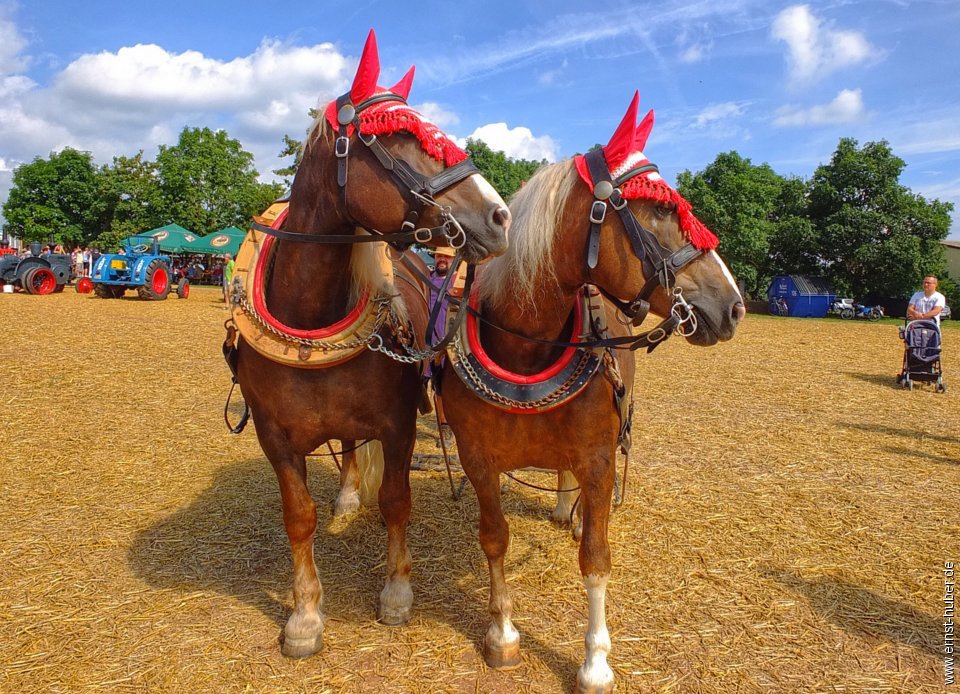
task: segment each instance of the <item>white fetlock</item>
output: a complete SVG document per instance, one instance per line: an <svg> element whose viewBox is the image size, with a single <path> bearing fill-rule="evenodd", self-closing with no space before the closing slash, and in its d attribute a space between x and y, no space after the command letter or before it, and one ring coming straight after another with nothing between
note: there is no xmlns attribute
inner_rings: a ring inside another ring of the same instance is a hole
<svg viewBox="0 0 960 694"><path fill-rule="evenodd" d="M359 509L360 505L360 496L358 491L351 491L349 492L341 492L338 496L335 502L333 516L337 517L349 514Z"/></svg>

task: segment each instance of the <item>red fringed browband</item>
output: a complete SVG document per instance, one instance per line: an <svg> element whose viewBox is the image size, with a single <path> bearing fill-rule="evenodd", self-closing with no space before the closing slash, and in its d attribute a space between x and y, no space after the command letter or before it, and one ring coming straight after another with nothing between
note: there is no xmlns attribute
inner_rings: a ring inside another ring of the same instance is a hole
<svg viewBox="0 0 960 694"><path fill-rule="evenodd" d="M403 131L411 134L418 139L425 153L449 167L467 158L468 154L464 151L436 125L427 120L408 105L394 101L389 101L374 104L366 108L359 114L362 132L369 135L386 136ZM328 104L325 114L329 125L335 132L338 128L336 102ZM353 134L353 126L348 126L348 136Z"/></svg>
<svg viewBox="0 0 960 694"><path fill-rule="evenodd" d="M702 250L716 249L720 243L718 237L695 216L691 205L687 200L661 178L651 179L649 173L641 173L631 178L620 187L621 195L626 199L643 199L666 204L673 204L676 208L680 228L690 242L695 247ZM575 165L581 178L592 192L593 186L583 155L576 155Z"/></svg>

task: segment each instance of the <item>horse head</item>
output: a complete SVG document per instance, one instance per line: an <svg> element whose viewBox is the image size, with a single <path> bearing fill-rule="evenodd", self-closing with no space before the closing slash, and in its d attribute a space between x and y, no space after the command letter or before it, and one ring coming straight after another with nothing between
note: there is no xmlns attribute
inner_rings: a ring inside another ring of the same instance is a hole
<svg viewBox="0 0 960 694"><path fill-rule="evenodd" d="M311 130L294 185L293 195L312 201L328 218L328 226L363 228L376 234L417 230L419 242L461 248L465 261L482 262L506 251L510 213L504 201L474 166L467 155L449 136L406 103L415 72L412 67L393 88L377 86L380 70L375 34L371 29L350 91L326 105Z"/></svg>
<svg viewBox="0 0 960 694"><path fill-rule="evenodd" d="M587 270L590 281L602 287L619 302L624 312L640 321L648 308L664 317L672 312L684 321L679 330L692 344L707 345L732 338L738 323L746 315L743 300L729 270L716 252L720 240L694 216L691 205L661 177L656 166L642 153L654 121L652 110L636 125L639 96L637 92L620 125L605 147L575 158L576 171L593 193L593 199L580 203L588 208Z"/></svg>

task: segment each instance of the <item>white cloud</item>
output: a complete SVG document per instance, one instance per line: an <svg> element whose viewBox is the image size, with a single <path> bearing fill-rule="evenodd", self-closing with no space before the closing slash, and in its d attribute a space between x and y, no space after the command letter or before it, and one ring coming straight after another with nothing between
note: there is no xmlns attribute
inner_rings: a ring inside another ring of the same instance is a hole
<svg viewBox="0 0 960 694"><path fill-rule="evenodd" d="M507 156L516 159L557 161L557 146L554 140L548 136L535 137L529 128L521 126L510 128L503 122L484 125L476 129L468 138L485 142L492 150L504 152ZM465 143L466 139L457 140L462 147Z"/></svg>
<svg viewBox="0 0 960 694"><path fill-rule="evenodd" d="M0 4L0 75L9 75L17 73L26 67L27 61L21 54L28 42L21 36L15 23L7 17L8 9Z"/></svg>
<svg viewBox="0 0 960 694"><path fill-rule="evenodd" d="M459 116L455 113L445 109L435 102L425 102L418 105L412 105L412 107L434 124L443 128L459 123Z"/></svg>
<svg viewBox="0 0 960 694"><path fill-rule="evenodd" d="M696 117L693 127L698 128L703 128L714 122L721 121L727 121L743 114L745 109L743 104L732 102L723 102L725 103L712 104L701 111Z"/></svg>
<svg viewBox="0 0 960 694"><path fill-rule="evenodd" d="M779 109L773 123L777 126L796 126L853 123L862 120L866 114L860 89L852 90L845 89L840 92L834 100L827 104L804 109L788 106Z"/></svg>
<svg viewBox="0 0 960 694"><path fill-rule="evenodd" d="M792 80L799 83L807 83L839 69L860 63L880 55L879 51L869 44L864 36L857 32L836 30L823 26L820 19L813 14L808 5L794 5L780 12L774 21L771 32L772 38L785 42L788 47L788 62Z"/></svg>

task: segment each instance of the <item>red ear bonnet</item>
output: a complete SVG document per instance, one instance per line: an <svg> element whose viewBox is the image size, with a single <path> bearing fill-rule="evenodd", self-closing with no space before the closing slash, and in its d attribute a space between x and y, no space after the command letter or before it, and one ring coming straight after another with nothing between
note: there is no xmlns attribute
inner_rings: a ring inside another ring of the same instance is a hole
<svg viewBox="0 0 960 694"><path fill-rule="evenodd" d="M408 99L414 76L415 70L415 66L412 66L400 81L388 90L404 99L405 102Z"/></svg>
<svg viewBox="0 0 960 694"><path fill-rule="evenodd" d="M640 168L650 164L643 151L654 124L654 111L649 111L638 126L636 124L639 102L639 92L636 93L621 122L603 151L612 182L622 177L620 188L622 197L627 200L642 199L675 205L680 228L696 248L706 250L716 248L720 241L693 213L691 205L679 193L666 183L654 167ZM581 178L592 192L594 185L583 155L576 155L574 163Z"/></svg>
<svg viewBox="0 0 960 694"><path fill-rule="evenodd" d="M632 101L620 124L607 144L603 149L608 168L611 172L618 168L621 163L626 160L633 150L636 121L639 103L639 92L636 91Z"/></svg>
<svg viewBox="0 0 960 694"><path fill-rule="evenodd" d="M372 96L376 90L380 71L380 66L375 33L372 28L368 35L361 57L355 78L350 91L350 100L355 105Z"/></svg>
<svg viewBox="0 0 960 694"><path fill-rule="evenodd" d="M348 138L354 134L356 120L359 120L361 131L368 135L387 136L401 131L409 133L418 139L425 153L449 167L468 158L468 154L437 126L425 118L406 103L413 82L415 67L411 67L398 83L388 90L376 84L381 71L375 32L370 29L349 94L349 101L355 108L374 95L391 92L403 100L388 99L374 102L356 113L354 121L341 124L338 118L337 100L331 101L323 111L331 132L338 133L342 125Z"/></svg>

